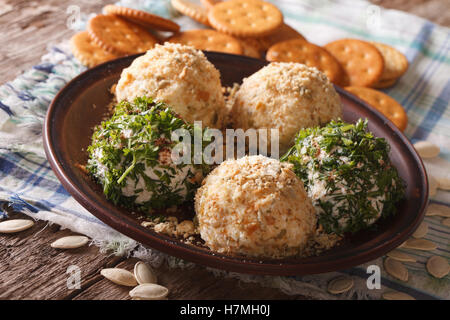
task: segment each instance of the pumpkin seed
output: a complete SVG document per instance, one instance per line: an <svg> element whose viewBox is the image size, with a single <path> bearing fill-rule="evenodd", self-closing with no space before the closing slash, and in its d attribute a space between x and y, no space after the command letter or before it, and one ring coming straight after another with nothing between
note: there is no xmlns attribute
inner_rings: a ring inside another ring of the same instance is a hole
<svg viewBox="0 0 450 320"><path fill-rule="evenodd" d="M423 221L416 230L413 234L412 236L417 239L422 238L427 234L429 225L424 221Z"/></svg>
<svg viewBox="0 0 450 320"><path fill-rule="evenodd" d="M414 146L419 155L423 158L433 158L438 156L440 152L440 148L436 145L428 141L420 141L416 143L415 142Z"/></svg>
<svg viewBox="0 0 450 320"><path fill-rule="evenodd" d="M447 260L442 257L438 256L433 256L429 258L427 262L426 267L429 273L433 276L437 278L442 278L449 274L450 270L450 266Z"/></svg>
<svg viewBox="0 0 450 320"><path fill-rule="evenodd" d="M102 269L100 273L106 278L111 281L117 284L127 286L136 286L137 282L133 274L130 272L124 269L118 268L104 268L106 269Z"/></svg>
<svg viewBox="0 0 450 320"><path fill-rule="evenodd" d="M59 239L55 241L51 244L51 247L55 248L64 249L72 249L81 247L85 245L89 242L89 238L85 236L67 236Z"/></svg>
<svg viewBox="0 0 450 320"><path fill-rule="evenodd" d="M404 282L408 281L408 271L404 265L400 262L389 257L385 259L384 264L384 265L386 272L395 278L399 280Z"/></svg>
<svg viewBox="0 0 450 320"><path fill-rule="evenodd" d="M157 278L153 271L148 265L141 261L140 261L135 264L134 269L134 274L135 278L138 283L138 284L153 283L157 283Z"/></svg>
<svg viewBox="0 0 450 320"><path fill-rule="evenodd" d="M383 299L388 300L417 300L411 296L407 294L402 292L390 291L391 292L386 292L382 294Z"/></svg>
<svg viewBox="0 0 450 320"><path fill-rule="evenodd" d="M436 195L437 193L438 185L439 187L437 180L430 174L428 174L429 193L429 196L432 197Z"/></svg>
<svg viewBox="0 0 450 320"><path fill-rule="evenodd" d="M450 227L450 218L447 218L443 220L442 223L444 226Z"/></svg>
<svg viewBox="0 0 450 320"><path fill-rule="evenodd" d="M0 223L0 233L6 233L6 234L19 232L31 228L34 224L35 223L31 220L23 219L12 219L14 220L9 220L1 222Z"/></svg>
<svg viewBox="0 0 450 320"><path fill-rule="evenodd" d="M387 256L398 261L405 262L416 262L416 259L412 256L401 251L397 250L394 249L394 250L388 253L387 252Z"/></svg>
<svg viewBox="0 0 450 320"><path fill-rule="evenodd" d="M404 241L404 242L400 244L397 248L404 248L405 246L406 241Z"/></svg>
<svg viewBox="0 0 450 320"><path fill-rule="evenodd" d="M165 287L161 286L157 284L149 283L144 283L146 284L141 284L137 286L129 292L129 294L133 299L148 300L162 300L166 298L168 294L168 289Z"/></svg>
<svg viewBox="0 0 450 320"><path fill-rule="evenodd" d="M429 205L427 209L426 216L440 216L448 218L450 218L450 207L433 203Z"/></svg>
<svg viewBox="0 0 450 320"><path fill-rule="evenodd" d="M436 177L436 179L438 183L438 188L444 190L450 190L450 177L446 176L439 176L441 177Z"/></svg>
<svg viewBox="0 0 450 320"><path fill-rule="evenodd" d="M429 251L435 250L437 247L437 245L431 241L424 239L408 239L404 244L404 248L420 250Z"/></svg>
<svg viewBox="0 0 450 320"><path fill-rule="evenodd" d="M348 277L342 276L340 276L330 281L328 285L328 291L332 294L338 294L346 292L352 288L354 284L354 283L353 279Z"/></svg>

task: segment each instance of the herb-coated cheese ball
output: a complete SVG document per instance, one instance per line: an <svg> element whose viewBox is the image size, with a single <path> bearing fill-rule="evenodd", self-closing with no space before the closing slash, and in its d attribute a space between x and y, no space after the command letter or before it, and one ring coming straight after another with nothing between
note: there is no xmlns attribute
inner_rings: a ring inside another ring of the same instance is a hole
<svg viewBox="0 0 450 320"><path fill-rule="evenodd" d="M135 59L131 65L123 71L115 90L116 97L118 101L126 100L131 102L135 98L145 95L166 103L187 122L202 121L204 126L220 128L224 117L225 105L219 72L206 58L202 52L191 47L172 43L167 43L163 45L157 45L142 56Z"/></svg>
<svg viewBox="0 0 450 320"><path fill-rule="evenodd" d="M211 172L204 181L202 187L198 189L195 198L195 206L199 229L201 237L209 248L220 253L258 257L280 258L297 254L304 246L315 229L316 221L316 215L311 201L307 196L300 179L296 177L289 164L282 163L277 160L258 155L244 157L237 160L228 160L224 162Z"/></svg>
<svg viewBox="0 0 450 320"><path fill-rule="evenodd" d="M202 178L206 175L207 166L188 163L173 160L172 152L178 141L171 141L172 133L178 129L185 129L193 136L194 127L176 116L164 103L154 103L150 98L138 98L132 103L124 101L116 105L114 115L95 128L88 151L89 157L86 170L102 185L106 197L115 204L148 212L154 209L162 209L178 205L193 198Z"/></svg>
<svg viewBox="0 0 450 320"><path fill-rule="evenodd" d="M283 159L295 165L293 170L304 183L305 188L315 207L318 215L318 223L326 233L333 233L340 235L348 232L353 233L366 228L382 217L395 213L398 201L404 197L404 183L389 158L389 145L384 138L377 138L367 130L367 121L360 120L355 124L332 121L324 127L302 129L297 136L295 145Z"/></svg>
<svg viewBox="0 0 450 320"><path fill-rule="evenodd" d="M327 123L331 120L342 117L341 101L339 96L326 76L318 70L299 63L271 63L244 80L236 94L232 110L232 120L236 128L241 128L245 130L249 128L272 128L279 129L280 152L284 152L293 144L295 135L301 128L311 127Z"/></svg>

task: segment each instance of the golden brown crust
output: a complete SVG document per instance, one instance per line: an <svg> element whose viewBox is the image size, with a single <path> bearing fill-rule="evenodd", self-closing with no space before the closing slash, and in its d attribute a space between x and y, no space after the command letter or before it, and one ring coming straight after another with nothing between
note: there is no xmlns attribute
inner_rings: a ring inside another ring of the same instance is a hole
<svg viewBox="0 0 450 320"><path fill-rule="evenodd" d="M351 86L356 86L369 87L378 81L381 77L384 67L384 60L381 54L375 46L365 41L354 39L343 39L334 41L324 46L338 61L346 72L349 78L349 82Z"/></svg>
<svg viewBox="0 0 450 320"><path fill-rule="evenodd" d="M218 31L239 37L262 37L270 34L277 30L283 23L283 16L279 9L272 4L259 0L230 0L228 1L219 3L209 10L208 17L209 23Z"/></svg>
<svg viewBox="0 0 450 320"><path fill-rule="evenodd" d="M360 87L345 87L345 89L368 103L384 115L390 120L402 131L406 129L408 121L407 115L403 107L399 103L389 96L379 91L370 88Z"/></svg>
<svg viewBox="0 0 450 320"><path fill-rule="evenodd" d="M208 10L205 8L195 3L193 3L187 0L171 0L171 3L173 7L181 13L200 23L205 25L210 26L208 19Z"/></svg>
<svg viewBox="0 0 450 320"><path fill-rule="evenodd" d="M397 79L395 78L393 79L383 80L381 79L370 87L380 89L387 88L394 86L397 81Z"/></svg>
<svg viewBox="0 0 450 320"><path fill-rule="evenodd" d="M258 45L253 41L255 39L245 38L234 38L238 40L241 45L242 49L242 53L243 55L251 57L260 59L261 57L261 53Z"/></svg>
<svg viewBox="0 0 450 320"><path fill-rule="evenodd" d="M170 20L164 18L160 16L143 11L125 7L113 5L106 5L102 10L107 14L111 14L120 16L133 22L141 24L146 27L152 28L157 30L164 31L178 32L180 28L178 24Z"/></svg>
<svg viewBox="0 0 450 320"><path fill-rule="evenodd" d="M204 29L199 29L195 30L190 30L179 33L169 38L167 41L170 42L193 46L195 48L199 50L203 50L223 52L234 54L242 54L243 52L242 47L238 40L228 35L218 32L214 30Z"/></svg>
<svg viewBox="0 0 450 320"><path fill-rule="evenodd" d="M259 43L261 50L265 51L269 49L273 45L279 42L296 39L301 39L307 41L303 35L293 28L285 23L283 23L275 32L267 36L257 39Z"/></svg>
<svg viewBox="0 0 450 320"><path fill-rule="evenodd" d="M105 50L114 54L123 55L144 52L150 49L158 42L156 38L144 29L138 25L127 21L114 15L98 15L89 20L87 30L93 42Z"/></svg>
<svg viewBox="0 0 450 320"><path fill-rule="evenodd" d="M380 52L384 59L384 68L383 73L380 80L384 81L396 79L403 75L407 71L409 64L407 59L401 52L394 48L385 44L376 42L371 42Z"/></svg>
<svg viewBox="0 0 450 320"><path fill-rule="evenodd" d="M82 31L72 36L71 41L71 49L73 54L80 62L88 67L92 67L96 65L113 59L118 58L118 56L107 52L93 42L89 36L87 31Z"/></svg>
<svg viewBox="0 0 450 320"><path fill-rule="evenodd" d="M220 2L223 2L220 0L200 0L201 4L206 8L209 10L210 9L215 5Z"/></svg>
<svg viewBox="0 0 450 320"><path fill-rule="evenodd" d="M310 67L314 67L325 73L331 82L342 85L343 71L339 63L328 51L323 48L300 39L295 39L277 43L268 49L266 56L266 60L273 62L295 62L304 64Z"/></svg>

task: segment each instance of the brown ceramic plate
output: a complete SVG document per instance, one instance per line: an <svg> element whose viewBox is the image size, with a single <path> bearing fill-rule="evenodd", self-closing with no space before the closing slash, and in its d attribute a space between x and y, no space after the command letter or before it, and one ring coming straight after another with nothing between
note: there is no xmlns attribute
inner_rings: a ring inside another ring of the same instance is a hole
<svg viewBox="0 0 450 320"><path fill-rule="evenodd" d="M86 148L90 142L93 127L99 123L106 112L106 107L111 100L110 88L119 78L122 69L128 66L138 56L130 56L102 64L81 74L65 86L54 99L47 113L44 130L44 144L46 153L52 168L67 191L89 211L109 226L134 239L150 247L174 256L196 263L226 270L246 273L280 275L295 275L319 273L340 270L364 263L381 256L399 245L411 235L423 219L428 197L427 179L422 162L407 138L386 118L347 92L337 87L344 106L344 119L348 122L354 122L360 118L368 118L369 128L376 136L386 138L391 146L391 158L402 178L407 183L406 199L399 204L397 214L378 222L375 230L364 231L347 238L341 245L315 257L274 260L267 260L233 257L214 253L204 248L186 244L173 238L156 233L141 226L129 211L117 207L107 201L98 185L94 183L77 168L75 164L85 164L87 159ZM229 86L243 79L264 66L266 62L241 56L216 53L207 53L207 57L221 73L223 86Z"/></svg>

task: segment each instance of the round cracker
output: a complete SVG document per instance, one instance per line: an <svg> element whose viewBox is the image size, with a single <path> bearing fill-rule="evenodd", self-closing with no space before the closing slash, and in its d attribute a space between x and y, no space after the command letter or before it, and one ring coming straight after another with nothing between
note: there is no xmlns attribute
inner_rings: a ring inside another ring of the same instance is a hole
<svg viewBox="0 0 450 320"><path fill-rule="evenodd" d="M218 31L239 37L260 37L268 35L277 30L283 24L283 16L281 12L277 7L270 3L259 0L230 0L225 2L221 2L215 5L208 13L208 19L211 25Z"/></svg>
<svg viewBox="0 0 450 320"><path fill-rule="evenodd" d="M241 45L238 40L228 35L218 32L214 30L206 29L198 29L196 30L190 30L179 33L169 38L167 41L191 46L197 49L202 50L215 51L228 53L235 54L242 54L243 52Z"/></svg>
<svg viewBox="0 0 450 320"><path fill-rule="evenodd" d="M371 42L380 52L384 59L384 69L380 79L381 81L397 79L401 76L407 71L409 64L407 59L401 52L394 48L385 44L376 42Z"/></svg>
<svg viewBox="0 0 450 320"><path fill-rule="evenodd" d="M181 13L185 15L198 22L207 26L210 26L208 19L208 10L205 8L195 3L191 2L187 0L171 0L171 3L174 8Z"/></svg>
<svg viewBox="0 0 450 320"><path fill-rule="evenodd" d="M107 14L112 14L120 16L135 23L141 24L145 27L151 28L162 31L166 31L177 32L180 30L180 26L176 23L170 20L164 18L160 16L143 11L125 7L114 5L107 5L103 8L103 12Z"/></svg>
<svg viewBox="0 0 450 320"><path fill-rule="evenodd" d="M288 25L283 23L274 33L264 37L257 39L259 43L261 50L265 51L269 49L273 45L279 42L287 41L288 40L299 39L307 41L303 35L293 28Z"/></svg>
<svg viewBox="0 0 450 320"><path fill-rule="evenodd" d="M376 82L376 83L371 86L372 88L376 88L380 89L387 88L394 86L397 81L397 79L392 79L388 80L380 80Z"/></svg>
<svg viewBox="0 0 450 320"><path fill-rule="evenodd" d="M384 68L384 60L381 54L376 47L369 43L361 40L353 39L342 39L327 44L325 47L338 61L346 72L348 76L350 85L353 86L370 87L380 79Z"/></svg>
<svg viewBox="0 0 450 320"><path fill-rule="evenodd" d="M242 48L242 53L243 55L251 57L260 59L261 57L261 53L258 44L254 42L254 39L248 38L234 38L238 40Z"/></svg>
<svg viewBox="0 0 450 320"><path fill-rule="evenodd" d="M389 96L380 91L375 90L370 88L362 87L345 87L345 89L355 95L362 100L363 100L383 114L387 118L393 122L401 131L405 131L408 121L407 115L404 109L399 103Z"/></svg>
<svg viewBox="0 0 450 320"><path fill-rule="evenodd" d="M73 35L70 42L73 55L77 58L80 62L88 67L92 67L101 63L118 58L118 56L110 53L104 50L93 42L89 35L87 31L83 31Z"/></svg>
<svg viewBox="0 0 450 320"><path fill-rule="evenodd" d="M139 25L129 22L115 15L98 15L89 20L87 28L89 35L96 44L105 50L112 53L121 55L144 52L152 48L158 42L156 38Z"/></svg>
<svg viewBox="0 0 450 320"><path fill-rule="evenodd" d="M295 62L304 64L310 67L314 67L326 74L332 83L342 84L343 71L338 61L325 49L301 39L295 39L277 43L269 48L266 55L266 60L273 62Z"/></svg>
<svg viewBox="0 0 450 320"><path fill-rule="evenodd" d="M215 5L220 2L222 1L220 0L200 0L201 4L206 8L209 10L210 9Z"/></svg>

